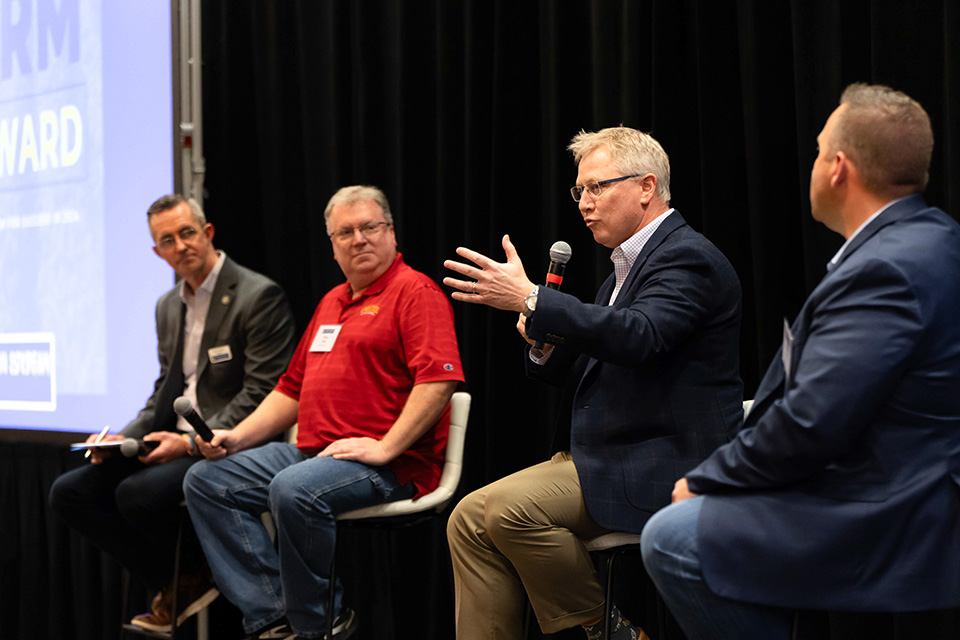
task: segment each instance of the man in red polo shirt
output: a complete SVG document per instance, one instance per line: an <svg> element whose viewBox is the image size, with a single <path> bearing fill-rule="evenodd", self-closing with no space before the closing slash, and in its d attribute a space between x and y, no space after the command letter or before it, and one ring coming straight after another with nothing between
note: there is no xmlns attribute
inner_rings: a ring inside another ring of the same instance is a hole
<svg viewBox="0 0 960 640"><path fill-rule="evenodd" d="M324 296L283 377L256 410L231 430L216 431L210 444L197 439L206 460L193 466L183 483L188 507L220 591L243 612L245 631L253 638L322 637L326 628L327 576L335 546L337 513L427 493L438 486L449 424L449 400L462 375L450 303L433 280L407 266L398 252L389 206L383 193L375 187L353 186L340 189L327 204L325 219L335 258L347 279ZM340 587L338 591L334 638L346 638L356 626L353 612L340 606ZM298 423L297 446L279 443L256 446L291 427ZM278 526L277 551L259 517L268 508Z"/></svg>

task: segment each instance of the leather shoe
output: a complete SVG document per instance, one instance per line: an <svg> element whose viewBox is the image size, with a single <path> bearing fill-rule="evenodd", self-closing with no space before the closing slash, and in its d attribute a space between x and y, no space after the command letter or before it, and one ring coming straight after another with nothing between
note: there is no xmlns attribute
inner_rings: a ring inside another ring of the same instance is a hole
<svg viewBox="0 0 960 640"><path fill-rule="evenodd" d="M177 626L182 625L185 620L202 610L218 597L219 592L213 585L211 580L201 575L187 575L180 578L177 594L177 611L176 622ZM131 624L156 632L172 632L172 613L173 591L171 587L166 587L156 594L151 605L151 612L138 615L131 620Z"/></svg>

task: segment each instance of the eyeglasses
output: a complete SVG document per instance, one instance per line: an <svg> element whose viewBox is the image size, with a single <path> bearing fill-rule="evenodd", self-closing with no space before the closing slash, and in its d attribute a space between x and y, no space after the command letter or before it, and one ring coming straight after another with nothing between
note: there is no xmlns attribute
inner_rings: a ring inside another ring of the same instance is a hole
<svg viewBox="0 0 960 640"><path fill-rule="evenodd" d="M601 181L590 181L583 185L578 185L571 188L570 191L572 197L575 202L579 202L582 198L582 194L585 190L591 197L596 198L602 194L605 185L620 182L640 175L640 173Z"/></svg>
<svg viewBox="0 0 960 640"><path fill-rule="evenodd" d="M368 222L361 225L348 227L343 227L327 235L338 242L345 242L352 238L358 229L364 237L369 238L379 233L382 226L391 224L386 222Z"/></svg>
<svg viewBox="0 0 960 640"><path fill-rule="evenodd" d="M195 241L200 233L200 230L191 226L183 226L176 234L182 242L186 244ZM176 244L176 240L173 234L168 234L159 238L156 242L158 249L165 251L173 248Z"/></svg>

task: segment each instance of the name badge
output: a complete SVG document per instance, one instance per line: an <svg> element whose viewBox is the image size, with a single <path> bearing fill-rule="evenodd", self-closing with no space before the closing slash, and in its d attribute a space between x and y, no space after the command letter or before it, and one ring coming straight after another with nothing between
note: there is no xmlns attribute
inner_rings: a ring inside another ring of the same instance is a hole
<svg viewBox="0 0 960 640"><path fill-rule="evenodd" d="M230 345L224 345L222 346L215 347L208 349L208 357L210 362L214 364L232 360L232 353Z"/></svg>
<svg viewBox="0 0 960 640"><path fill-rule="evenodd" d="M320 325L310 348L310 352L329 352L331 351L342 328L342 325Z"/></svg>

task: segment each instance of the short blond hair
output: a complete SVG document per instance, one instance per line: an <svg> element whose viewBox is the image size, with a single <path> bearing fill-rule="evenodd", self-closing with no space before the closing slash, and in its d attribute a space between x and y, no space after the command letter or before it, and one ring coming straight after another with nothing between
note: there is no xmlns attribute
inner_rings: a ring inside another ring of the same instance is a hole
<svg viewBox="0 0 960 640"><path fill-rule="evenodd" d="M619 126L602 129L596 132L581 131L573 137L568 147L574 156L575 162L579 165L582 159L600 147L605 146L613 156L614 164L623 175L638 175L653 174L657 179L656 193L665 204L670 203L670 170L669 157L657 140L650 135L629 127Z"/></svg>

